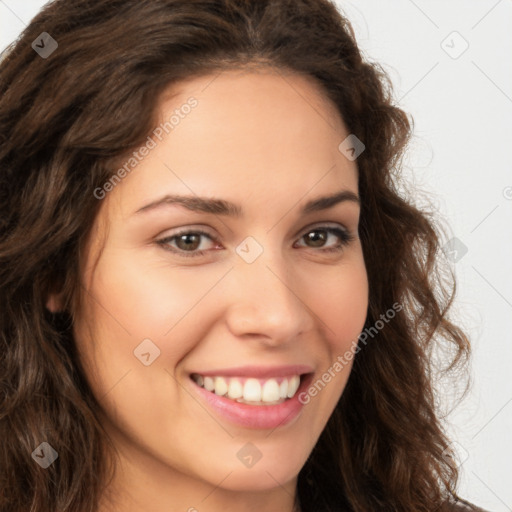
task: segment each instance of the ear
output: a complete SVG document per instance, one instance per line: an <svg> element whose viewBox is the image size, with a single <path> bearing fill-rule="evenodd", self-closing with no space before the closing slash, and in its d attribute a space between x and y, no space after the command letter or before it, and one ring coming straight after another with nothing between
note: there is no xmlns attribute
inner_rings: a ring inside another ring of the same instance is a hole
<svg viewBox="0 0 512 512"><path fill-rule="evenodd" d="M50 293L48 296L46 304L47 309L52 313L57 313L61 311L63 311L63 294L61 293Z"/></svg>

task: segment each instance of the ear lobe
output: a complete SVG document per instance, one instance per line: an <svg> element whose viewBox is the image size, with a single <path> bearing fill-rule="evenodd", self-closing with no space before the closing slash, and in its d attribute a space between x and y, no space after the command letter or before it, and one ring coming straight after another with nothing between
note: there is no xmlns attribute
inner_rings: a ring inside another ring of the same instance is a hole
<svg viewBox="0 0 512 512"><path fill-rule="evenodd" d="M50 293L48 296L46 304L46 308L52 313L57 313L62 311L63 309L63 300L62 293L56 294L58 293Z"/></svg>

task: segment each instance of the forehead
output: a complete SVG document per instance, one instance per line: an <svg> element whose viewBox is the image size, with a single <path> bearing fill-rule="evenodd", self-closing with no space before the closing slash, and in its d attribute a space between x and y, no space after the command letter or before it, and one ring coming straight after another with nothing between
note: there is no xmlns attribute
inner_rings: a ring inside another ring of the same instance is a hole
<svg viewBox="0 0 512 512"><path fill-rule="evenodd" d="M230 140L247 150L268 139L274 142L267 150L274 149L281 144L301 137L301 143L319 144L326 135L330 135L325 143L330 145L332 136L346 132L346 128L336 106L327 96L321 85L311 77L270 69L258 71L224 71L216 74L199 77L174 85L163 94L158 106L159 120L161 127L174 116L172 133L174 140L180 131L185 136L192 129L198 143L206 144L211 141L226 143ZM192 109L186 106L192 97L197 105ZM172 114L183 110L188 112L178 118ZM277 140L276 133L284 129Z"/></svg>
<svg viewBox="0 0 512 512"><path fill-rule="evenodd" d="M231 69L189 78L169 86L160 97L159 106L162 114L174 109L177 103L183 103L192 94L205 105L221 102L220 107L228 112L231 106L248 111L252 109L258 111L261 106L271 106L276 109L276 115L285 110L292 104L297 108L299 101L303 103L303 107L314 112L335 128L340 119L337 107L329 98L321 82L314 77L279 68L261 67L256 69L252 68Z"/></svg>
<svg viewBox="0 0 512 512"><path fill-rule="evenodd" d="M158 125L151 136L152 147L111 195L123 197L123 203L134 203L122 208L126 215L136 202L149 202L163 192L185 194L209 195L235 201L240 198L247 200L263 197L267 199L296 201L310 192L320 195L343 189L350 189L357 193L357 167L339 151L338 146L348 136L348 131L335 106L326 96L320 86L310 78L295 74L282 74L276 71L266 70L264 72L232 71L199 77L179 83L166 91L158 105Z"/></svg>

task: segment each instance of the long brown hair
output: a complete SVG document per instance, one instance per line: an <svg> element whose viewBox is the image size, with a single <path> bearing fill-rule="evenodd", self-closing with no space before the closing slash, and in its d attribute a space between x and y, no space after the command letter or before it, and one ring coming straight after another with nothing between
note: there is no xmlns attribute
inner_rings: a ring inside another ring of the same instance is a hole
<svg viewBox="0 0 512 512"><path fill-rule="evenodd" d="M446 316L456 291L452 274L441 266L441 226L399 193L401 161L412 131L409 117L393 103L391 82L381 67L363 60L350 24L330 0L54 0L39 13L6 52L0 66L0 386L0 510L96 512L99 498L115 469L114 453L99 420L99 404L88 387L71 332L80 291L80 256L101 202L93 192L110 178L116 163L144 142L155 126L159 98L168 87L184 79L254 64L306 75L317 81L337 107L347 127L367 148L357 159L361 200L360 235L371 289L366 328L371 333L382 314L400 304L403 310L361 345L341 399L298 479L298 497L303 511L444 511L444 503L455 494L458 474L452 451L435 406L433 351L440 346L450 356L444 371L460 375L469 359L469 340ZM56 450L59 458L45 470L35 463L30 454L44 441ZM43 58L32 45L46 31L59 45ZM49 292L61 292L66 311L52 315L44 306Z"/></svg>

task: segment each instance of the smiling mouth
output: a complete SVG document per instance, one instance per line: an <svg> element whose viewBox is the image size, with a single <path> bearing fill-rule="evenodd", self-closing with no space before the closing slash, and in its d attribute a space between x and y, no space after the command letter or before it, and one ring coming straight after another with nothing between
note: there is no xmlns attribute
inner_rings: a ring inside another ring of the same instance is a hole
<svg viewBox="0 0 512 512"><path fill-rule="evenodd" d="M241 377L211 376L204 376L194 373L189 376L198 386L216 395L241 403L252 405L275 405L280 404L294 397L301 383L301 378L306 374L300 375L296 374L285 377L279 377L264 379Z"/></svg>

